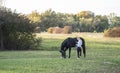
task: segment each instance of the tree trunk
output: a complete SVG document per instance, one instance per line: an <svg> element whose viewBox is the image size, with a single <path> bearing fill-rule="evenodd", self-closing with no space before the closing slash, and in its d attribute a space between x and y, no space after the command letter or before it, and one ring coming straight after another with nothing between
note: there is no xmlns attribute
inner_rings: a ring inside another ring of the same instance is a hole
<svg viewBox="0 0 120 73"><path fill-rule="evenodd" d="M3 39L3 33L1 29L0 32L0 46L1 44L0 50L4 50L4 46Z"/></svg>

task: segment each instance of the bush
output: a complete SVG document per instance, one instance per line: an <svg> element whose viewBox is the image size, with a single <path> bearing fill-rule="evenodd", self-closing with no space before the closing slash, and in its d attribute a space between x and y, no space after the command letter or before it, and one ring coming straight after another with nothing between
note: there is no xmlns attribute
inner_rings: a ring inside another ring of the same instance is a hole
<svg viewBox="0 0 120 73"><path fill-rule="evenodd" d="M107 37L120 37L120 27L115 27L110 29L109 29L104 32L104 36Z"/></svg>
<svg viewBox="0 0 120 73"><path fill-rule="evenodd" d="M14 34L13 34L9 36L11 38L6 39L8 40L4 42L4 45L6 45L5 48L5 50L32 50L39 49L37 47L41 45L42 39L40 38L35 38L34 39L35 35L26 33L17 33L16 37ZM15 37L14 38L14 36L15 36Z"/></svg>
<svg viewBox="0 0 120 73"><path fill-rule="evenodd" d="M34 45L35 47L31 50L35 49L35 50L39 49L40 45L41 47L42 38L36 38L34 41Z"/></svg>

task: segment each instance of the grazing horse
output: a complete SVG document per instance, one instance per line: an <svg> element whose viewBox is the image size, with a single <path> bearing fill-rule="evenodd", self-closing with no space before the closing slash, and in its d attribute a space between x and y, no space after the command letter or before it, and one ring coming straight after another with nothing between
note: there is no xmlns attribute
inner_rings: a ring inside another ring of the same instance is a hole
<svg viewBox="0 0 120 73"><path fill-rule="evenodd" d="M77 57L80 58L81 54L81 48L83 51L84 57L86 57L86 51L85 44L85 40L81 37L77 38L68 38L63 41L61 45L61 49L60 52L63 58L66 58L66 50L69 49L69 57L67 58L70 58L71 54L71 48L73 47L77 47ZM82 44L80 45L82 46L78 46L79 44L78 45L79 41L80 39Z"/></svg>

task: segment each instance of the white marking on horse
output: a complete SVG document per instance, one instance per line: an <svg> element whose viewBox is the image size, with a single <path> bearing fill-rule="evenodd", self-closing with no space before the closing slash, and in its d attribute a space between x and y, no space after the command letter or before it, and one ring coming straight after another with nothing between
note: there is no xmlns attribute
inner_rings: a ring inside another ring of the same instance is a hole
<svg viewBox="0 0 120 73"><path fill-rule="evenodd" d="M82 40L79 38L77 39L78 41L76 45L76 47L81 47L82 45Z"/></svg>

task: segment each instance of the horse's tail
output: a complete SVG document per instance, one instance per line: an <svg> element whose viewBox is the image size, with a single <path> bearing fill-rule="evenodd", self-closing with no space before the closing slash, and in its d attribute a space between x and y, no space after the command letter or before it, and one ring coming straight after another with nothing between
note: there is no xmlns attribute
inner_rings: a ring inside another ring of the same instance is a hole
<svg viewBox="0 0 120 73"><path fill-rule="evenodd" d="M84 39L80 37L80 38L82 41L82 45L84 57L86 57L86 51L85 40Z"/></svg>

